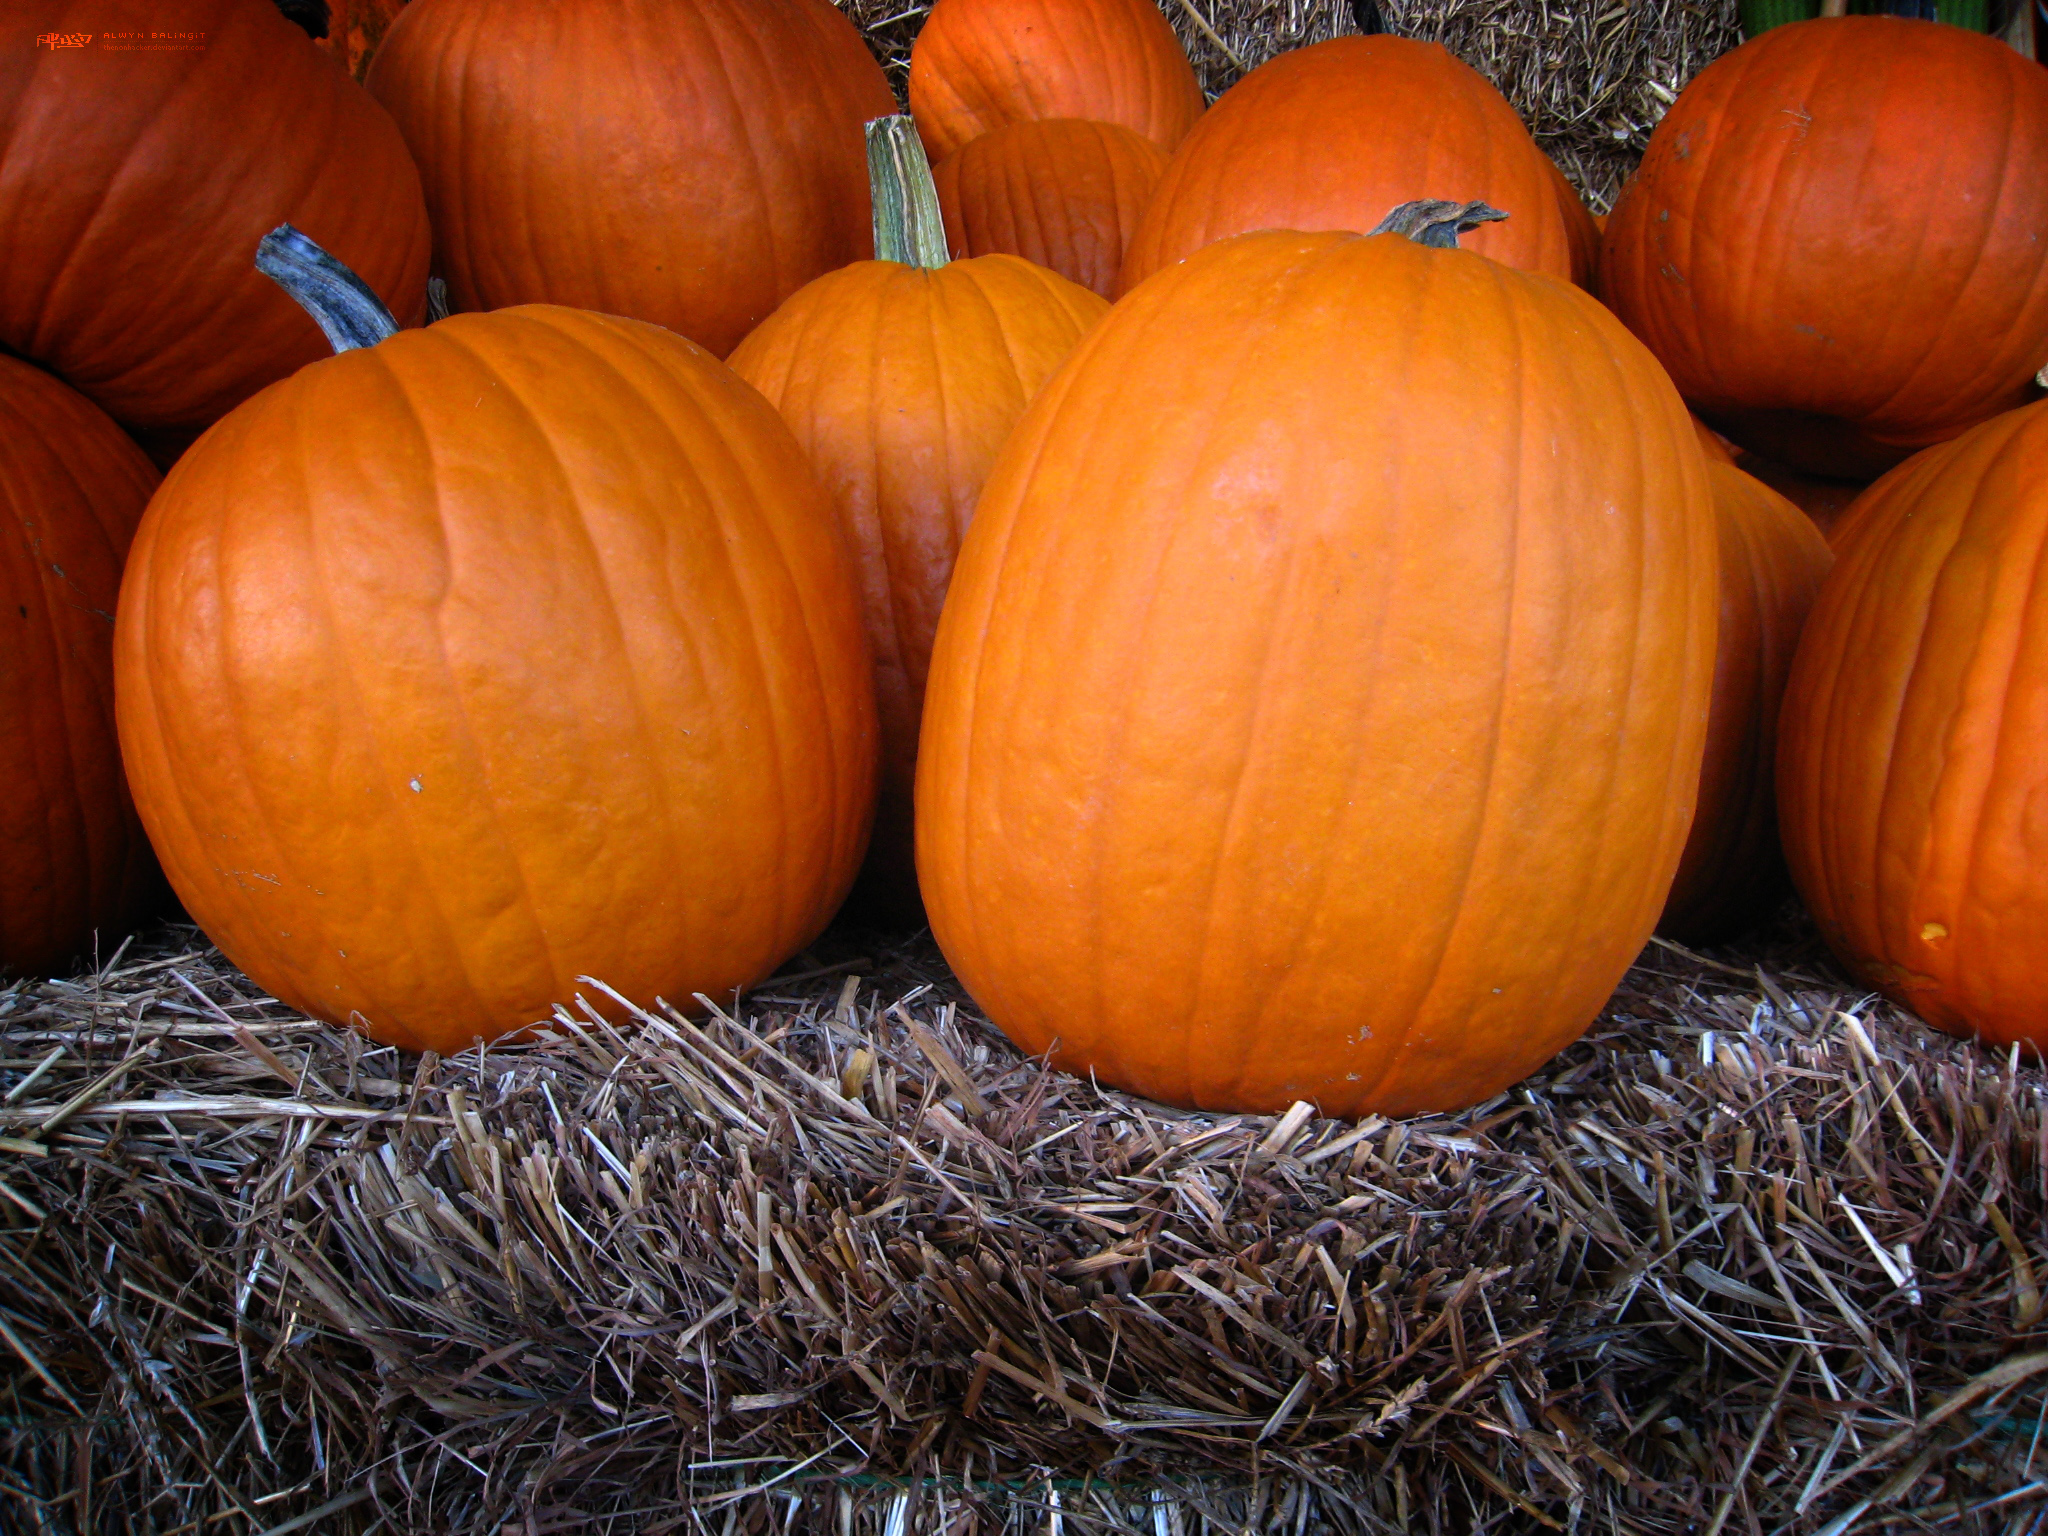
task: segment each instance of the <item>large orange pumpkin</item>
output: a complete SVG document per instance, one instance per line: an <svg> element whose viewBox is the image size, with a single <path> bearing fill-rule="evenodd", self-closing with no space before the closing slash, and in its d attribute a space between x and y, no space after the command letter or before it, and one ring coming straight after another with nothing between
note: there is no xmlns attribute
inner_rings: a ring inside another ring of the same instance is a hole
<svg viewBox="0 0 2048 1536"><path fill-rule="evenodd" d="M1107 298L1112 296L1128 242L1167 164L1168 155L1149 139L1118 125L1069 118L1016 122L975 139L940 163L934 172L951 250L967 257L1007 252L1051 269Z"/></svg>
<svg viewBox="0 0 2048 1536"><path fill-rule="evenodd" d="M936 164L974 139L1014 121L1049 118L1075 118L1121 124L1171 151L1203 112L1204 98L1182 47L1154 0L937 0L913 44L908 99L929 156Z"/></svg>
<svg viewBox="0 0 2048 1536"><path fill-rule="evenodd" d="M409 324L424 315L429 235L418 175L390 118L268 0L66 0L15 16L0 67L0 344L47 366L125 425L181 442L261 387L324 355L322 336L301 310L249 266L249 254L265 231L288 219L334 249ZM105 34L198 33L204 41L190 48L122 46ZM89 47L31 48L31 32L91 34Z"/></svg>
<svg viewBox="0 0 2048 1536"><path fill-rule="evenodd" d="M1511 265L1572 278L1572 240L1559 190L1563 180L1496 87L1439 45L1390 35L1346 36L1283 54L1251 72L1217 101L1178 148L1126 252L1120 292L1215 240L1259 228L1371 231L1392 206L1419 193L1441 198L1482 199L1511 216L1472 233L1467 248Z"/></svg>
<svg viewBox="0 0 2048 1536"><path fill-rule="evenodd" d="M1395 236L1261 232L1212 245L1122 299L1042 391L997 461L962 550L933 655L918 775L918 867L933 930L955 971L992 1019L1024 1048L1153 1098L1217 1108L1270 1111L1304 1098L1331 1115L1449 1109L1481 1100L1538 1066L1591 1022L1655 924L1691 820L1714 658L1716 552L1709 484L1685 409L1657 363L1594 299L1558 281Z"/></svg>
<svg viewBox="0 0 2048 1536"><path fill-rule="evenodd" d="M1614 208L1603 239L1601 295L1660 358L1695 409L1742 446L1810 474L1867 479L1912 453L2032 397L2034 373L2048 362L2048 73L1994 38L1947 25L1885 17L1841 17L1775 27L1704 69L1656 128L1641 166Z"/></svg>
<svg viewBox="0 0 2048 1536"><path fill-rule="evenodd" d="M1688 943L1719 943L1770 916L1787 883L1777 837L1775 751L1779 707L1801 629L1832 558L1825 539L1799 508L1731 464L1711 460L1708 467L1719 531L1721 599L1714 687L1696 815L1658 930Z"/></svg>
<svg viewBox="0 0 2048 1536"><path fill-rule="evenodd" d="M875 915L902 920L917 912L911 794L931 647L958 548L990 466L1034 394L1108 308L1105 300L1040 266L1003 254L948 262L916 136L898 133L898 150L908 150L929 238L921 251L895 226L880 230L877 245L891 258L853 264L814 281L791 298L733 353L731 366L780 410L826 486L859 563L881 726L882 774L874 837L856 902Z"/></svg>
<svg viewBox="0 0 2048 1536"><path fill-rule="evenodd" d="M1863 494L1835 539L1836 566L1820 592L1795 661L1780 723L1781 832L1793 875L1831 946L1859 977L1946 1031L2048 1049L2048 697L2048 401L1997 418L1900 466Z"/></svg>
<svg viewBox="0 0 2048 1536"><path fill-rule="evenodd" d="M764 975L821 929L845 894L865 847L875 774L874 698L851 563L826 501L773 408L703 349L655 326L555 306L451 318L312 365L226 417L179 462L147 512L128 567L115 639L121 742L139 810L184 906L230 957L281 1000L407 1047L451 1051L542 1019L590 974L638 1000L716 995Z"/></svg>
<svg viewBox="0 0 2048 1536"><path fill-rule="evenodd" d="M95 932L111 940L153 890L153 862L123 779L114 723L113 619L123 559L158 476L142 453L104 414L49 375L18 360L0 357L0 620L6 638L0 649L0 880L0 971L49 973L92 949Z"/></svg>
<svg viewBox="0 0 2048 1536"><path fill-rule="evenodd" d="M824 0L411 0L388 31L367 76L370 89L393 113L421 167L436 237L436 266L458 311L545 301L645 319L686 335L722 356L795 289L819 274L870 254L862 123L896 109L884 76L852 24Z"/></svg>

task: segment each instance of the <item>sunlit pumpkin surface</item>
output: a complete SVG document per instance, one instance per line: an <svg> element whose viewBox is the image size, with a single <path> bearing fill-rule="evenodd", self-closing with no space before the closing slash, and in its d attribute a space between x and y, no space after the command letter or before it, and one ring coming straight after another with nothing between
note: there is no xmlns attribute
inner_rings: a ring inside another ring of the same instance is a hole
<svg viewBox="0 0 2048 1536"><path fill-rule="evenodd" d="M876 754L872 684L851 563L826 501L773 408L704 350L651 325L536 305L453 319L330 359L265 392L221 423L180 462L144 517L123 591L116 644L121 740L142 816L187 909L230 958L283 1001L410 1048L457 1049L543 1018L592 975L638 1001L714 995L762 976L823 928L850 883L868 835Z"/></svg>
<svg viewBox="0 0 2048 1536"><path fill-rule="evenodd" d="M1267 232L1223 242L1158 275L1119 304L1041 393L997 463L964 544L933 656L917 784L919 873L935 936L978 1003L1019 1044L1108 1082L1177 1103L1266 1111L1306 1098L1333 1114L1449 1108L1484 1100L1581 1033L1651 932L1691 818L1713 667L1717 558L1705 465L1684 407L1650 355L1591 298L1559 281L1401 238Z"/></svg>

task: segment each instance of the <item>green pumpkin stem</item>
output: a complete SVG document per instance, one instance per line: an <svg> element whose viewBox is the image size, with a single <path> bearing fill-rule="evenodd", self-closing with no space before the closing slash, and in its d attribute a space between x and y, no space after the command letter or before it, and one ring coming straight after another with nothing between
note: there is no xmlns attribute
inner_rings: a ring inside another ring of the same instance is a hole
<svg viewBox="0 0 2048 1536"><path fill-rule="evenodd" d="M894 116L870 120L866 125L866 146L873 205L875 258L926 268L944 267L950 259L937 192L930 166L912 117Z"/></svg>
<svg viewBox="0 0 2048 1536"><path fill-rule="evenodd" d="M291 225L283 223L260 240L255 261L256 269L279 284L316 322L337 353L377 344L397 332L400 327L376 293L344 264Z"/></svg>
<svg viewBox="0 0 2048 1536"><path fill-rule="evenodd" d="M1458 233L1472 229L1483 223L1507 219L1508 213L1478 201L1462 203L1427 198L1398 205L1369 234L1401 234L1429 248L1458 249Z"/></svg>

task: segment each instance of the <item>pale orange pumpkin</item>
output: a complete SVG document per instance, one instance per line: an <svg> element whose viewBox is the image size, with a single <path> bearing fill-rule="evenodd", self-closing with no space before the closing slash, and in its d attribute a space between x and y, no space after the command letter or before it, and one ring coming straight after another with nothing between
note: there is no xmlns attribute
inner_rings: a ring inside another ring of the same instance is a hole
<svg viewBox="0 0 2048 1536"><path fill-rule="evenodd" d="M827 488L859 563L869 641L874 656L883 766L874 837L856 901L875 915L903 920L918 911L913 855L912 791L930 650L958 548L993 460L1042 383L1108 309L1106 301L1049 270L1002 253L948 262L923 157L908 118L871 129L880 141L892 133L920 212L913 229L891 222L877 234L884 258L841 268L800 289L733 353L731 367L779 408Z"/></svg>
<svg viewBox="0 0 2048 1536"><path fill-rule="evenodd" d="M993 469L961 553L934 650L917 781L918 868L935 936L972 996L1021 1048L1146 1096L1218 1109L1273 1111L1304 1099L1330 1114L1447 1110L1483 1100L1543 1062L1591 1022L1656 923L1691 822L1714 663L1717 550L1706 468L1684 406L1656 361L1590 296L1561 282L1392 234L1261 232L1222 241L1155 275L1117 304L1035 400Z"/></svg>

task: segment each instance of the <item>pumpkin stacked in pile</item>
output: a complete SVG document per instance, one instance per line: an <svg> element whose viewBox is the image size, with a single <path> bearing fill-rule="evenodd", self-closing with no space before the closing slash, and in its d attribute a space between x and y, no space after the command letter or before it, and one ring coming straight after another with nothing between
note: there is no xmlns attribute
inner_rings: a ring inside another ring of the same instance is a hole
<svg viewBox="0 0 2048 1536"><path fill-rule="evenodd" d="M964 983L1013 1039L1108 1082L1199 1107L1409 1112L1478 1102L1581 1033L1653 929L1715 941L1770 914L1782 882L1775 784L1798 882L1845 960L1939 1024L2040 1045L2046 621L2034 612L2046 407L2028 404L2048 339L2048 74L1959 29L1870 17L1782 27L1707 70L1674 108L1604 233L1495 89L1439 47L1388 35L1346 37L1274 59L1209 107L1152 0L937 0L913 54L908 121L850 23L821 0L412 0L358 87L261 0L177 0L208 49L150 58L54 57L0 84L14 220L0 274L6 389L22 613L39 638L6 678L39 728L0 878L0 963L44 966L132 916L147 873L138 817L187 911L278 998L410 1047L448 1051L529 1026L594 975L632 998L711 996L768 975L852 901L866 919L929 923ZM1893 466L1826 540L1771 483L1848 485ZM117 237L93 207L219 171L177 224L138 210ZM95 182L51 200L78 172L32 162L61 132L86 139ZM453 315L423 329L428 234ZM28 447L59 434L87 471L60 477ZM174 464L162 485L132 443L68 384Z"/></svg>

